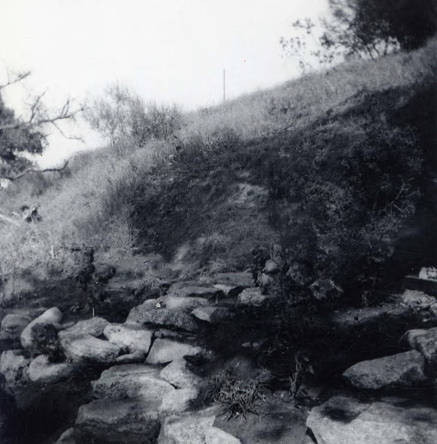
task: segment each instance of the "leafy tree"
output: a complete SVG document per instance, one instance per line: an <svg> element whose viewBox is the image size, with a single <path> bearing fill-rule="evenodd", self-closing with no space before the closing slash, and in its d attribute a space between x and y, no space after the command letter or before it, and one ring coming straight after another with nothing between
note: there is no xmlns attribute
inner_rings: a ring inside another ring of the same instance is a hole
<svg viewBox="0 0 437 444"><path fill-rule="evenodd" d="M326 65L345 58L354 57L374 59L386 54L400 49L411 50L421 46L437 31L437 0L329 0L330 16L317 22L307 18L295 21L292 25L294 32L293 36L288 38L281 37L281 44L286 52L300 57L300 65L303 70L312 67L311 60L321 65Z"/></svg>

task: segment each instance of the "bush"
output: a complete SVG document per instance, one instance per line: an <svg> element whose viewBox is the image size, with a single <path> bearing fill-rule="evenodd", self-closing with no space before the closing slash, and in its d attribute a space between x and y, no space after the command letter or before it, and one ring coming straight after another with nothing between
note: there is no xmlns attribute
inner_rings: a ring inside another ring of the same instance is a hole
<svg viewBox="0 0 437 444"><path fill-rule="evenodd" d="M183 117L178 108L174 106L157 105L153 103L146 104L142 98L128 89L117 84L106 89L105 96L94 100L87 110L85 116L91 127L101 133L113 145L129 147L142 147L149 141L153 139L167 139L174 135L183 125Z"/></svg>
<svg viewBox="0 0 437 444"><path fill-rule="evenodd" d="M201 389L197 399L193 401L192 407L197 407L207 405L213 402L218 402L223 408L223 413L230 419L236 416L246 417L248 413L257 413L257 404L264 399L264 389L262 384L256 379L239 379L233 373L231 368L220 372L209 378L205 384Z"/></svg>

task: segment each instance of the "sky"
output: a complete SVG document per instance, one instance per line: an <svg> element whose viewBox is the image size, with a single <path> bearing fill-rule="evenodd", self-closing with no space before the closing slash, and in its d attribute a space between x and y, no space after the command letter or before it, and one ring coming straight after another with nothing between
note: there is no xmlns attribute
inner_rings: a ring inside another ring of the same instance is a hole
<svg viewBox="0 0 437 444"><path fill-rule="evenodd" d="M8 88L5 94L5 102L21 113L30 95L46 91L45 102L54 109L70 96L80 102L101 94L107 85L116 82L129 86L147 101L178 105L187 110L219 103L222 99L222 73L225 68L227 98L233 98L245 93L272 86L296 76L299 72L296 60L284 56L279 43L280 37L290 35L292 22L298 18L322 16L327 10L327 0L0 0L0 84L5 78L7 69L12 71L31 70L33 74L24 85ZM84 144L66 139L58 134L50 135L48 148L38 163L44 167L58 164L77 150L93 148L103 141L82 125L67 129L76 136L79 132L84 138Z"/></svg>

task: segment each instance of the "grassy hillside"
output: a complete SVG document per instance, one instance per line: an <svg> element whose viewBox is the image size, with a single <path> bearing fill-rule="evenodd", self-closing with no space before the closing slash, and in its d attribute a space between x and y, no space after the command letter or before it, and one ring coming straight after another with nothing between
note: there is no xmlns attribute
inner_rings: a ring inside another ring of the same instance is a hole
<svg viewBox="0 0 437 444"><path fill-rule="evenodd" d="M432 170L435 147L435 90L437 41L431 41L426 47L413 53L388 56L377 61L357 61L286 83L273 89L245 96L217 107L201 110L185 115L186 125L169 141L154 141L143 147L116 147L78 155L71 162L69 173L60 178L29 177L0 194L2 213L10 214L24 204L39 203L42 222L35 224L22 224L18 227L0 223L0 250L0 274L13 280L24 272L38 279L73 273L75 266L71 248L74 244L94 246L100 256L109 257L115 263L138 254L156 253L184 274L213 270L246 269L251 262L251 250L257 245L270 246L278 241L293 252L293 259L313 268L308 274L329 273L333 276L350 263L374 254L376 249L391 248L405 223L413 215L423 189L423 177ZM330 268L329 263L340 256L341 260ZM353 268L342 277L347 280ZM355 232L347 228L354 222Z"/></svg>

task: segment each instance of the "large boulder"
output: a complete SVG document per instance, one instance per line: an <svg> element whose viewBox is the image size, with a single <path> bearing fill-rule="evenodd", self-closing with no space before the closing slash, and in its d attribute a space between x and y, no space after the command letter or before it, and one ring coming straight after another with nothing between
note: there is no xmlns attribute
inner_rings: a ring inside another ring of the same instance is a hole
<svg viewBox="0 0 437 444"><path fill-rule="evenodd" d="M130 353L134 353L138 352L145 356L149 351L152 339L153 332L134 326L127 326L119 324L109 324L104 330L104 336L112 343L123 349L127 349Z"/></svg>
<svg viewBox="0 0 437 444"><path fill-rule="evenodd" d="M58 439L55 444L77 444L77 442L74 436L75 433L73 428L68 428L68 429L64 431Z"/></svg>
<svg viewBox="0 0 437 444"><path fill-rule="evenodd" d="M100 378L92 383L93 391L94 395L99 398L118 399L137 398L149 402L161 402L164 396L169 393L175 391L175 388L165 380L159 377L159 369L147 365L131 364L129 365L120 365L112 367L101 374Z"/></svg>
<svg viewBox="0 0 437 444"><path fill-rule="evenodd" d="M190 371L187 367L187 362L183 359L175 359L161 370L160 375L161 378L167 381L174 386L178 388L189 388L198 386L201 382L201 378L196 375Z"/></svg>
<svg viewBox="0 0 437 444"><path fill-rule="evenodd" d="M181 359L185 356L192 356L198 354L203 350L200 347L180 342L167 339L158 339L155 340L149 353L146 362L150 364L165 364L177 360Z"/></svg>
<svg viewBox="0 0 437 444"><path fill-rule="evenodd" d="M216 417L216 412L213 408L201 412L184 414L177 416L169 416L164 420L159 437L158 444L164 444L239 444L240 440L226 432L214 426L214 422Z"/></svg>
<svg viewBox="0 0 437 444"><path fill-rule="evenodd" d="M157 299L149 300L131 310L126 321L126 324L135 324L139 325L160 327L191 332L196 332L199 327L195 319L190 315L178 310L173 310L163 307L161 302Z"/></svg>
<svg viewBox="0 0 437 444"><path fill-rule="evenodd" d="M121 351L120 347L108 341L102 340L88 334L84 334L82 335L67 335L61 338L61 345L67 359L75 363L82 364L90 364L94 363L107 364L113 363L119 355Z"/></svg>
<svg viewBox="0 0 437 444"><path fill-rule="evenodd" d="M57 329L61 329L62 313L57 307L52 307L39 316L28 324L24 329L21 334L20 338L22 347L28 349L35 349L35 344L33 336L33 329L37 324L54 326Z"/></svg>
<svg viewBox="0 0 437 444"><path fill-rule="evenodd" d="M40 355L31 361L28 370L28 376L31 381L40 384L51 384L59 382L61 380L66 379L73 375L75 370L75 366L69 363L52 363L47 355Z"/></svg>
<svg viewBox="0 0 437 444"><path fill-rule="evenodd" d="M343 374L344 378L351 384L356 387L362 389L369 389L373 390L385 388L402 387L411 387L424 382L427 379L424 373L425 361L422 355L416 351L410 351L377 359L359 362L346 370Z"/></svg>
<svg viewBox="0 0 437 444"><path fill-rule="evenodd" d="M433 444L437 442L437 410L430 407L418 406L409 401L396 399L392 401L388 399L374 402L361 402L355 398L343 396L336 396L320 406L312 409L307 420L307 426L318 444L392 444L396 443Z"/></svg>
<svg viewBox="0 0 437 444"><path fill-rule="evenodd" d="M160 428L160 421L158 411L159 403L142 403L135 400L113 400L109 403L107 399L102 399L93 401L80 407L77 415L75 426L75 433L78 438L77 442L100 444L112 443L137 444L154 444L159 434Z"/></svg>
<svg viewBox="0 0 437 444"><path fill-rule="evenodd" d="M167 415L179 413L189 410L190 406L190 402L197 398L198 394L198 390L195 388L184 388L180 389L174 390L164 395L162 402L159 408L159 412L163 415Z"/></svg>

